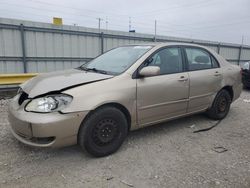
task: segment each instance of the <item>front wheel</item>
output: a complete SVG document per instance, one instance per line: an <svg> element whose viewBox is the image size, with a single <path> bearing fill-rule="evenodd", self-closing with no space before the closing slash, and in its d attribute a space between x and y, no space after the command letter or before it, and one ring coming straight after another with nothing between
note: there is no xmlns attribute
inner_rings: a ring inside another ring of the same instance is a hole
<svg viewBox="0 0 250 188"><path fill-rule="evenodd" d="M126 118L124 114L118 109L114 107L110 107L106 106L108 107L103 107L93 112L81 126L78 135L78 142L81 147L94 156L98 157L102 157L113 153L118 150L121 145L125 139L127 135L128 131L128 123Z"/></svg>
<svg viewBox="0 0 250 188"><path fill-rule="evenodd" d="M217 120L221 120L221 119L225 118L229 111L231 103L231 97L228 91L223 89L224 90L219 91L214 100L211 108L209 110L208 108L207 114L209 118Z"/></svg>

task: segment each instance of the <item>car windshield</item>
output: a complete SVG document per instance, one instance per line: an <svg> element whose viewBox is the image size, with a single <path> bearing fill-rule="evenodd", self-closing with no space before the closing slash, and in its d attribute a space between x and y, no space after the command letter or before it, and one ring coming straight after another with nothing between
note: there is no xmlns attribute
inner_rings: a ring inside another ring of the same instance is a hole
<svg viewBox="0 0 250 188"><path fill-rule="evenodd" d="M80 69L97 72L104 74L108 74L117 75L125 71L126 70L137 60L150 49L153 47L151 46L142 45L140 46L129 46L119 47L111 50L101 55L89 62L81 66Z"/></svg>

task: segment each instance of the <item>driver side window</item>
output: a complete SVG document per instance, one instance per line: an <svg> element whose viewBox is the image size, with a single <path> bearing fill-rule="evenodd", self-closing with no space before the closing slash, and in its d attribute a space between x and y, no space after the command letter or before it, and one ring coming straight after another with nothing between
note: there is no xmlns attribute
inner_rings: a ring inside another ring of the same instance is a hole
<svg viewBox="0 0 250 188"><path fill-rule="evenodd" d="M160 67L160 74L167 74L178 73L183 71L183 66L181 52L180 48L174 47L172 48L166 48L161 50L156 53L151 57L150 61L147 66L156 66Z"/></svg>

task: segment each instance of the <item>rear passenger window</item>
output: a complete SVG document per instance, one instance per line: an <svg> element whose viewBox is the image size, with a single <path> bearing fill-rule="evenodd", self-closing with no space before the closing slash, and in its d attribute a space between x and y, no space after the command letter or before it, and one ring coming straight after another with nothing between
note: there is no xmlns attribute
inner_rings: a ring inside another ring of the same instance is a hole
<svg viewBox="0 0 250 188"><path fill-rule="evenodd" d="M216 60L212 61L209 54L205 51L201 49L195 48L185 48L187 56L189 69L190 71L206 69L215 68L217 66L218 68L218 62L217 64Z"/></svg>

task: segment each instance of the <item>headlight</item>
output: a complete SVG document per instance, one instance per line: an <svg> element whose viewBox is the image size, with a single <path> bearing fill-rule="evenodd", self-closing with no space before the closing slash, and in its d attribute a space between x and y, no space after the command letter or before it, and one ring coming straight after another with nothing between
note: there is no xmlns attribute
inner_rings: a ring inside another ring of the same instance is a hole
<svg viewBox="0 0 250 188"><path fill-rule="evenodd" d="M47 113L57 111L59 111L64 108L72 101L72 97L68 95L62 94L58 94L60 95L51 95L40 98L34 99L32 100L26 105L25 110L31 112Z"/></svg>

